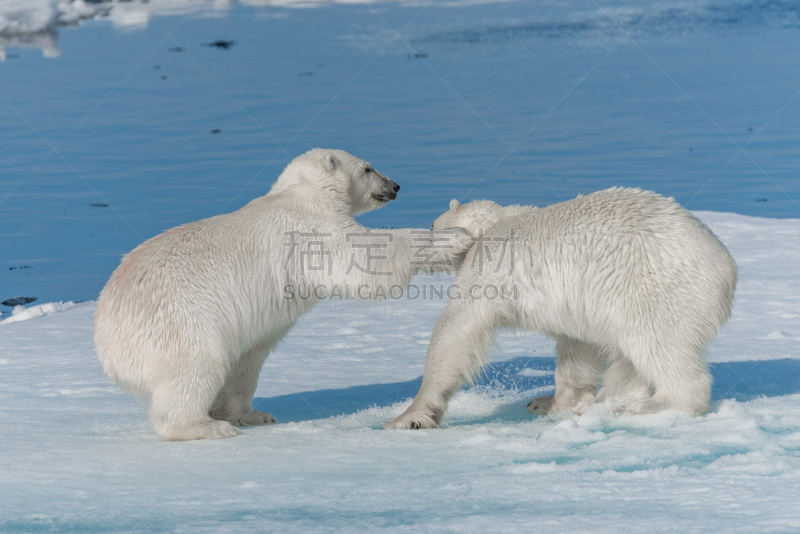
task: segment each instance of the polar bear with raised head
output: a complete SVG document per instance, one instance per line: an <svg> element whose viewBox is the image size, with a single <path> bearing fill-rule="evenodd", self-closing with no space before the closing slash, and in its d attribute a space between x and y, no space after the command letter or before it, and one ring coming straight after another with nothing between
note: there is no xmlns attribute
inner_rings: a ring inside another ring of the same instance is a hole
<svg viewBox="0 0 800 534"><path fill-rule="evenodd" d="M238 211L173 228L141 244L124 258L100 294L95 315L94 334L96 350L105 372L125 389L148 400L150 421L160 438L174 440L233 437L239 433L233 425L263 425L275 422L273 416L250 408L263 361L301 315L322 298L370 298L388 293L374 290L378 287L405 286L413 275L415 259L430 257L423 247L429 239L410 230L370 230L359 225L353 216L380 207L395 198L400 186L372 168L370 164L343 151L314 149L290 162L266 196L255 199ZM472 244L466 233L450 252L464 251Z"/></svg>
<svg viewBox="0 0 800 534"><path fill-rule="evenodd" d="M702 352L730 315L737 278L736 264L724 246L706 226L671 199L637 189L613 188L542 208L518 206L502 207L490 201L477 201L462 205L452 200L449 210L434 222L433 228L464 227L475 236L475 244L463 257L454 282L459 287L434 329L427 355L422 385L409 409L386 426L393 429L433 428L441 422L450 396L485 364L495 328L507 327L528 329L546 333L558 340L554 396L536 398L527 406L531 412L542 414L566 410L582 413L592 404L614 397L622 397L625 412L649 413L671 408L697 414L707 410L712 382Z"/></svg>

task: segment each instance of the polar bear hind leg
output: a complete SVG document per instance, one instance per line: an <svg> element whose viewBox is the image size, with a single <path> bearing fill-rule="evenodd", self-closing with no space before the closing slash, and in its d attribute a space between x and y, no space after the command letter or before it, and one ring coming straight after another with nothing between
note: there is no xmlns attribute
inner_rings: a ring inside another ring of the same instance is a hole
<svg viewBox="0 0 800 534"><path fill-rule="evenodd" d="M214 419L227 421L235 425L250 426L268 425L276 422L276 418L271 414L251 409L252 402L257 386L260 370L271 348L262 345L245 353L238 360L227 376L223 387L217 396L212 406L210 413Z"/></svg>
<svg viewBox="0 0 800 534"><path fill-rule="evenodd" d="M667 346L661 343L652 343L641 349L648 352L629 353L631 362L641 377L653 386L654 392L653 396L647 399L631 402L624 407L622 411L638 414L653 413L668 409L675 409L700 415L707 411L710 396L712 380L699 348L680 346ZM642 354L646 354L646 357L636 357Z"/></svg>
<svg viewBox="0 0 800 534"><path fill-rule="evenodd" d="M603 375L601 387L597 395L597 402L604 402L610 399L617 398L631 400L638 400L648 398L652 395L652 387L647 381L636 369L632 362L617 350L609 351L609 364Z"/></svg>
<svg viewBox="0 0 800 534"><path fill-rule="evenodd" d="M595 402L595 394L600 377L605 365L605 360L601 351L593 345L585 342L564 336L558 336L556 349L558 356L555 374L556 389L555 395L535 398L528 405L529 412L542 415L570 409L577 413L582 413Z"/></svg>
<svg viewBox="0 0 800 534"><path fill-rule="evenodd" d="M169 378L160 380L150 394L149 414L151 424L159 436L165 440L219 439L237 436L239 432L231 423L214 419L209 414L214 400L225 383L225 370L220 358L211 354L196 354L191 357L175 358L182 363L177 370L170 369Z"/></svg>
<svg viewBox="0 0 800 534"><path fill-rule="evenodd" d="M227 421L215 420L208 415L208 409L200 406L195 398L191 399L181 396L178 388L162 386L156 389L151 396L149 411L151 424L157 433L163 440L172 441L177 441L201 439L219 439L233 437L239 435L239 431Z"/></svg>

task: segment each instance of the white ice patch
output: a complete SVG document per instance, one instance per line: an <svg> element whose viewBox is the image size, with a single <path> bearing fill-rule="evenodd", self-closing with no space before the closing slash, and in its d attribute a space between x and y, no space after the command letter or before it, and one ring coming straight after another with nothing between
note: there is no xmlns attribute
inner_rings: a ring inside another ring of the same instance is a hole
<svg viewBox="0 0 800 534"><path fill-rule="evenodd" d="M772 331L761 339L768 340L778 340L793 339L793 336L782 330L778 329Z"/></svg>
<svg viewBox="0 0 800 534"><path fill-rule="evenodd" d="M134 29L146 27L152 16L181 15L197 15L216 12L225 13L231 9L230 2L218 0L144 0L88 2L84 0L0 0L0 50L2 50L5 38L17 36L31 36L35 34L51 31L60 26L73 26L84 20L103 17L107 17L115 27ZM365 4L380 3L371 0L245 0L241 3L256 7L313 8L334 4ZM455 4L468 4L493 3L505 0L466 0ZM408 0L400 4L415 5L419 4L418 0Z"/></svg>
<svg viewBox="0 0 800 534"><path fill-rule="evenodd" d="M0 63L7 59L6 48L32 48L41 50L44 57L50 58L59 57L61 52L57 45L58 38L56 28L63 26L73 26L85 19L89 19L104 15L112 4L107 2L95 3L88 3L83 0L0 0Z"/></svg>
<svg viewBox="0 0 800 534"><path fill-rule="evenodd" d="M30 307L17 306L13 309L11 317L1 320L0 325L4 324L17 322L45 316L60 312L66 311L75 306L74 302L71 301L67 302L59 302L47 303Z"/></svg>
<svg viewBox="0 0 800 534"><path fill-rule="evenodd" d="M0 35L4 36L33 34L46 31L58 26L76 24L81 20L91 18L103 13L111 7L110 3L89 4L82 0L0 0Z"/></svg>

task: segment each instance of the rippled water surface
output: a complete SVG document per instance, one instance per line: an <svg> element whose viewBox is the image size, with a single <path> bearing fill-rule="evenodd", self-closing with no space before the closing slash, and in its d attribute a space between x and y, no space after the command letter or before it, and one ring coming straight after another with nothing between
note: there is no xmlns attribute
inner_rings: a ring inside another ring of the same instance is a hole
<svg viewBox="0 0 800 534"><path fill-rule="evenodd" d="M710 2L632 1L379 3L367 5L273 3L163 1L90 4L63 16L49 2L0 1L0 239L0 299L28 295L41 301L94 299L124 252L168 227L235 209L264 192L291 158L315 146L342 148L368 160L403 186L397 201L360 219L370 226L428 226L451 199L491 198L501 203L548 204L613 185L640 186L673 196L690 209L728 211L767 217L800 217L800 146L797 133L800 120L800 10L791 1Z"/></svg>

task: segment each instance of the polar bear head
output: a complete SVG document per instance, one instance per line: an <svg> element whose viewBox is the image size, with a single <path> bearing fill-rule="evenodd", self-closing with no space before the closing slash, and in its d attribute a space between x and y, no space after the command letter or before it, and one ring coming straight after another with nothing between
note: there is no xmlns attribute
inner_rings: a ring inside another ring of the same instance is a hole
<svg viewBox="0 0 800 534"><path fill-rule="evenodd" d="M271 193L286 193L298 196L317 207L354 215L379 208L395 198L401 186L377 171L367 162L341 150L316 148L309 151L293 160L286 168L271 189Z"/></svg>
<svg viewBox="0 0 800 534"><path fill-rule="evenodd" d="M459 227L464 229L474 236L486 233L499 221L500 214L502 207L496 203L488 200L477 200L462 205L457 199L450 200L449 210L437 218L433 223L432 228L436 230Z"/></svg>

